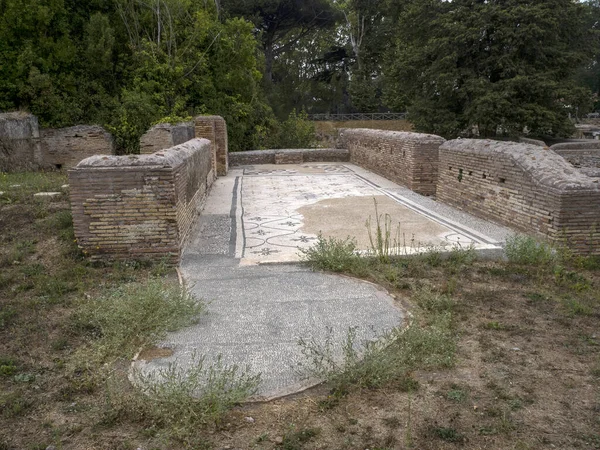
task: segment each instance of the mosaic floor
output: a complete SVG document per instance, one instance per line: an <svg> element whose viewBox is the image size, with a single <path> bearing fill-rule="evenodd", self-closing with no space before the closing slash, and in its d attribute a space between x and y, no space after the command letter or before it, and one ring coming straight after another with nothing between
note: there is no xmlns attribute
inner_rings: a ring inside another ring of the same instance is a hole
<svg viewBox="0 0 600 450"><path fill-rule="evenodd" d="M326 237L330 236L343 239L349 236L355 237L360 250L368 251L371 246L366 221L371 218L371 231L375 232L375 204L383 220L387 213L391 225L392 239L396 241L396 252L409 253L432 246L449 247L456 245L493 246L496 242L486 236L471 232L447 219L423 210L394 192L395 185L371 173L349 164L307 164L295 166L247 166L239 172L241 182L237 185L239 201L239 240L235 256L242 259L242 263L253 263L295 261L299 259L299 249L307 248L314 244L320 232Z"/></svg>

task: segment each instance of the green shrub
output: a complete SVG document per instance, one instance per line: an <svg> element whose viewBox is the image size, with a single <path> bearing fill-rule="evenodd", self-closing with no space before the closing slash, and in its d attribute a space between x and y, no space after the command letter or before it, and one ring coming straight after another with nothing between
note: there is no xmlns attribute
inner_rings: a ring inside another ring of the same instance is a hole
<svg viewBox="0 0 600 450"><path fill-rule="evenodd" d="M552 263L556 258L555 251L546 243L538 241L532 237L523 235L515 235L508 238L505 245L505 252L509 262L517 264L528 265L542 265Z"/></svg>
<svg viewBox="0 0 600 450"><path fill-rule="evenodd" d="M446 312L439 314L433 314L422 324L416 320L407 328L396 328L379 339L360 345L356 342L356 329L351 327L345 340L340 346L333 342L331 330L323 343L313 340L299 340L301 350L307 361L303 368L312 376L327 380L332 386L334 394L341 395L346 393L353 387L377 388L393 382L407 390L415 389L416 383L410 376L411 372L418 369L427 369L453 366L455 360L456 342L450 313Z"/></svg>
<svg viewBox="0 0 600 450"><path fill-rule="evenodd" d="M260 375L251 375L248 368L242 370L237 366L225 366L219 356L213 364L207 364L204 357L194 357L190 368L184 369L174 363L154 374L146 375L139 373L135 374L135 383L138 389L132 390L115 384L109 385L107 401L103 419L105 423L119 420L138 421L151 424L150 428L161 430L168 437L186 441L196 435L200 426L219 422L232 407L240 404L256 393L260 380Z"/></svg>
<svg viewBox="0 0 600 450"><path fill-rule="evenodd" d="M204 304L196 299L187 291L174 284L170 284L158 278L144 283L132 283L112 290L105 296L87 301L81 305L74 317L75 328L88 335L92 342L92 350L86 349L84 357L101 363L110 358L131 357L140 346L148 345L163 337L165 333L194 323L204 309Z"/></svg>
<svg viewBox="0 0 600 450"><path fill-rule="evenodd" d="M316 141L314 124L309 120L307 115L303 110L300 114L293 110L285 121L281 123L278 132L277 140L273 142L271 148L293 149L296 148L311 148L315 147L315 141Z"/></svg>
<svg viewBox="0 0 600 450"><path fill-rule="evenodd" d="M314 270L322 270L336 272L352 272L361 262L360 257L357 253L356 244L355 240L349 237L343 240L337 239L331 237L327 239L319 235L316 244L307 249L300 249L301 259Z"/></svg>

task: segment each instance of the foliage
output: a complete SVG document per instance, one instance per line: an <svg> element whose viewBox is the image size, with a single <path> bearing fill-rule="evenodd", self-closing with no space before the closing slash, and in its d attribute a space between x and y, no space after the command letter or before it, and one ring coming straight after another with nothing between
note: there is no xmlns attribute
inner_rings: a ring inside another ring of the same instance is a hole
<svg viewBox="0 0 600 450"><path fill-rule="evenodd" d="M307 361L303 366L310 375L327 380L331 384L333 392L337 395L344 395L353 387L378 388L394 382L408 389L414 388L415 384L410 379L410 373L415 370L447 367L451 367L455 362L456 340L453 329L451 311L429 311L423 321L416 320L407 328L396 328L378 340L369 341L363 344L356 341L356 328L349 329L346 338L341 344L335 342L330 331L324 342L300 340L301 350Z"/></svg>
<svg viewBox="0 0 600 450"><path fill-rule="evenodd" d="M547 243L541 242L529 236L523 235L514 235L507 238L505 246L505 252L508 259L511 263L543 266L556 261L557 256L551 247Z"/></svg>
<svg viewBox="0 0 600 450"><path fill-rule="evenodd" d="M520 0L480 2L471 0L445 1L413 0L394 7L396 19L395 47L388 55L386 65L386 87L391 103L407 103L411 119L418 130L435 133L447 137L466 135L492 136L521 134L525 130L540 135L568 136L574 128L568 117L579 107L583 108L590 98L589 92L577 85L574 79L576 69L587 61L594 50L592 35L585 25L583 5L569 0L556 0L541 2L524 2Z"/></svg>
<svg viewBox="0 0 600 450"><path fill-rule="evenodd" d="M271 121L272 113L261 95L261 61L257 53L252 24L242 19L219 21L214 3L182 0L118 0L109 3L93 2L71 5L71 1L44 2L40 0L4 0L0 7L0 110L26 109L38 116L42 126L60 127L81 123L96 123L104 125L114 134L120 151L129 153L138 151L139 137L155 122L165 116L187 116L206 113L224 115L232 131L230 141L233 149L247 149L247 137L253 135L257 126Z"/></svg>
<svg viewBox="0 0 600 450"><path fill-rule="evenodd" d="M336 239L331 237L328 239L319 234L316 244L306 249L300 249L302 260L315 270L323 270L335 272L351 271L359 265L360 259L357 253L356 244L355 240L349 237L343 240Z"/></svg>
<svg viewBox="0 0 600 450"><path fill-rule="evenodd" d="M135 283L116 288L98 299L91 299L82 304L74 317L74 327L91 338L91 348L84 351L83 358L100 362L121 357L131 358L139 347L153 343L166 333L193 323L204 310L204 304L177 286L166 284L163 280L155 279L142 284Z"/></svg>
<svg viewBox="0 0 600 450"><path fill-rule="evenodd" d="M315 146L315 128L313 122L308 121L307 114L303 111L298 115L294 109L287 119L281 125L276 145L270 148L311 148Z"/></svg>
<svg viewBox="0 0 600 450"><path fill-rule="evenodd" d="M186 442L202 438L197 436L199 427L209 424L218 423L231 408L245 401L256 392L260 381L260 375L251 375L247 369L243 370L236 366L225 366L219 356L213 363L208 363L205 358L194 355L192 364L186 369L180 367L176 364L170 364L156 373L147 375L142 373L135 373L135 383L138 389L131 391L113 379L109 382L103 422L107 424L120 420L129 421L143 421L147 426L159 430L163 437L172 438Z"/></svg>

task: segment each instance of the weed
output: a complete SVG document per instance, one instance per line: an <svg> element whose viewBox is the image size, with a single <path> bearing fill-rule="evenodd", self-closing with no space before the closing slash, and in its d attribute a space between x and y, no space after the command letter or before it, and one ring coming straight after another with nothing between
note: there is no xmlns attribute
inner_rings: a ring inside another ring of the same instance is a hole
<svg viewBox="0 0 600 450"><path fill-rule="evenodd" d="M0 377L9 377L13 375L16 371L16 367L13 362L5 362L7 363L0 364Z"/></svg>
<svg viewBox="0 0 600 450"><path fill-rule="evenodd" d="M3 417L8 418L12 418L24 415L33 405L32 401L24 396L22 392L18 391L3 395L0 399L0 410Z"/></svg>
<svg viewBox="0 0 600 450"><path fill-rule="evenodd" d="M375 210L375 230L373 233L371 215L367 220L366 224L372 253L374 254L379 261L385 263L389 262L393 252L397 253L397 250L399 246L399 236L400 226L398 225L395 236L392 240L392 229L391 216L388 214L383 215L378 212L377 202L375 198L373 198Z"/></svg>
<svg viewBox="0 0 600 450"><path fill-rule="evenodd" d="M552 262L556 259L556 255L552 248L546 243L538 241L530 236L520 235L514 235L506 239L505 252L509 262L524 265L546 265Z"/></svg>
<svg viewBox="0 0 600 450"><path fill-rule="evenodd" d="M562 303L565 308L570 316L577 316L579 315L584 316L588 316L593 314L593 308L588 305L584 303L583 299L580 299L569 297L562 299Z"/></svg>
<svg viewBox="0 0 600 450"><path fill-rule="evenodd" d="M374 388L393 383L404 389L411 390L417 386L410 376L410 372L418 368L449 367L454 364L456 344L449 313L431 315L427 320L427 324L420 325L416 322L406 329L394 329L378 340L370 341L360 345L356 342L356 329L352 328L348 331L345 341L340 345L334 345L331 330L324 342L300 340L301 351L308 361L304 368L310 375L327 380L331 383L334 392L345 394L352 386Z"/></svg>
<svg viewBox="0 0 600 450"><path fill-rule="evenodd" d="M449 295L436 293L429 288L422 288L413 294L413 299L420 307L429 312L438 313L446 311L450 311L455 307L455 302Z"/></svg>
<svg viewBox="0 0 600 450"><path fill-rule="evenodd" d="M550 300L550 297L546 295L539 293L535 292L525 293L525 297L534 302L539 302L546 301Z"/></svg>
<svg viewBox="0 0 600 450"><path fill-rule="evenodd" d="M431 429L434 436L444 441L449 442L456 443L465 441L465 437L454 428L450 427L435 427Z"/></svg>
<svg viewBox="0 0 600 450"><path fill-rule="evenodd" d="M114 384L108 386L108 394L104 420L105 425L120 420L140 420L150 424L167 435L179 439L186 439L195 434L199 426L220 421L226 412L234 406L239 404L255 393L260 382L260 375L251 375L248 368L241 370L236 366L225 366L219 356L213 364L206 364L205 358L194 356L192 365L185 369L173 364L153 374L146 375L141 373L135 374L135 383L140 390L130 390L125 387Z"/></svg>
<svg viewBox="0 0 600 450"><path fill-rule="evenodd" d="M153 343L167 332L177 329L195 322L204 309L204 304L196 299L187 291L161 280L154 279L144 283L132 283L115 289L100 298L87 301L81 305L73 320L74 328L88 335L92 340L92 347L83 351L82 358L100 363L110 358L131 357L139 347Z"/></svg>
<svg viewBox="0 0 600 450"><path fill-rule="evenodd" d="M320 429L316 428L308 428L297 431L285 435L282 445L282 450L299 450L303 448L305 444L315 437L320 433Z"/></svg>
<svg viewBox="0 0 600 450"><path fill-rule="evenodd" d="M451 389L447 392L446 397L449 400L457 403L461 403L465 401L467 397L467 393L462 389L459 386L453 385Z"/></svg>
<svg viewBox="0 0 600 450"><path fill-rule="evenodd" d="M17 310L11 307L3 305L0 305L0 329L4 329L14 322L15 319L18 315Z"/></svg>
<svg viewBox="0 0 600 450"><path fill-rule="evenodd" d="M499 322L495 321L491 321L484 324L483 324L482 328L489 330L501 331L506 330L506 326L503 324Z"/></svg>
<svg viewBox="0 0 600 450"><path fill-rule="evenodd" d="M357 253L356 244L355 240L349 237L344 240L333 238L326 239L319 235L315 245L307 249L300 249L302 260L308 264L313 270L322 270L336 272L353 272L361 261Z"/></svg>

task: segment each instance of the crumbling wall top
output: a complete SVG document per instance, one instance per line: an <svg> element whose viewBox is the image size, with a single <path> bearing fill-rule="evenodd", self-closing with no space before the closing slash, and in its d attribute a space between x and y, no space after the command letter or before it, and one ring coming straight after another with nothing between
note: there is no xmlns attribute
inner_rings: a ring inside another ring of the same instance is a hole
<svg viewBox="0 0 600 450"><path fill-rule="evenodd" d="M210 146L210 141L197 138L169 149L146 155L129 155L119 156L97 155L82 160L74 169L95 168L112 168L114 169L126 167L142 167L147 166L169 168L176 168L185 162L185 160L201 149L206 146Z"/></svg>
<svg viewBox="0 0 600 450"><path fill-rule="evenodd" d="M532 181L549 189L564 191L579 190L600 191L599 181L585 175L575 168L559 155L542 147L528 144L487 140L465 139L457 139L446 142L440 147L440 151L447 150L495 156L494 159L499 159L498 156L505 156L509 158L524 171L531 176Z"/></svg>

